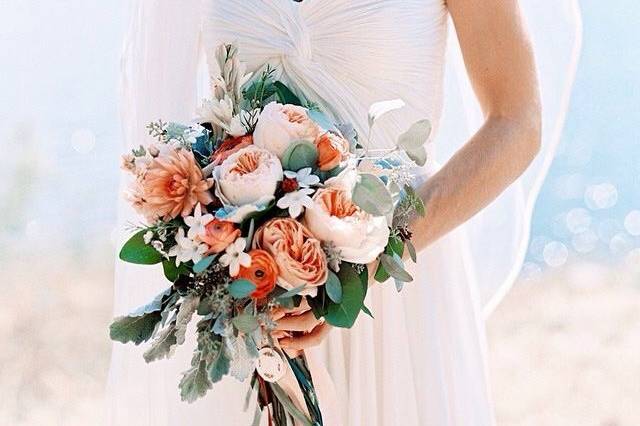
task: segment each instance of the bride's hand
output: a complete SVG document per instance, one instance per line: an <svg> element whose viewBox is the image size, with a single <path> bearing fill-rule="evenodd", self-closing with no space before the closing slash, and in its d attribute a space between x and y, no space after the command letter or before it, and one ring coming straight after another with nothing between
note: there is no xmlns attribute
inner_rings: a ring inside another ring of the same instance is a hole
<svg viewBox="0 0 640 426"><path fill-rule="evenodd" d="M272 332L272 336L277 339L281 347L289 352L296 354L301 351L317 346L325 339L331 330L331 326L322 320L316 319L305 298L299 307L289 310L281 308L275 310L272 314L272 318L276 323L276 329Z"/></svg>

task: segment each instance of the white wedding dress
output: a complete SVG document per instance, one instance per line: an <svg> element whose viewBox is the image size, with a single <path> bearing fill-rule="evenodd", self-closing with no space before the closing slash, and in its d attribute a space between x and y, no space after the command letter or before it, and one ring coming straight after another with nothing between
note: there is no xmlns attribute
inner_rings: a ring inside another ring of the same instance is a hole
<svg viewBox="0 0 640 426"><path fill-rule="evenodd" d="M207 65L216 63L209 56L221 42L236 42L251 71L268 61L281 66L283 76L338 117L353 123L362 132L366 127L366 111L373 102L401 97L408 106L381 119L373 141L381 146L389 145L397 135L417 119L428 118L434 123L436 136L429 146L430 161L425 170L425 178L461 146L482 122L464 71L444 0L306 0L300 3L289 0L139 0L133 10L131 32L126 46L123 83L125 136L129 147L145 143L145 123L152 120L191 120L200 97L206 96ZM372 286L367 302L376 319L361 315L353 330L334 330L326 342L311 355L314 365L325 365L334 387L319 389L326 425L374 426L415 425L451 426L490 425L494 423L487 375L484 319L513 280L524 255L532 206L554 150L565 113L580 40L580 21L574 1L529 1L522 4L534 41L541 82L544 113L543 151L525 175L480 215L419 254L418 264L411 268L417 282L406 285L400 295L392 284ZM109 387L109 418L112 425L250 425L254 412L242 412L247 385L228 379L219 384L203 399L191 405L180 402L177 387L180 372L188 367L191 353L188 341L171 360L145 365L138 347L114 345ZM140 267L118 263L115 308L117 315L136 308L167 285L158 268ZM123 205L122 218L132 215Z"/></svg>

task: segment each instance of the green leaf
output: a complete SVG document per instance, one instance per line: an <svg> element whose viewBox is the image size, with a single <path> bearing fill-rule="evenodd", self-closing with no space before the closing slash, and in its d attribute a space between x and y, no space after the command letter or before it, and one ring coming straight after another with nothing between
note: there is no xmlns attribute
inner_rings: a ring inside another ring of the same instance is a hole
<svg viewBox="0 0 640 426"><path fill-rule="evenodd" d="M160 311L156 311L138 316L125 316L116 318L110 326L110 339L123 343L133 342L137 345L149 340L153 335L157 326L161 319L161 315Z"/></svg>
<svg viewBox="0 0 640 426"><path fill-rule="evenodd" d="M245 279L239 279L232 282L229 286L229 291L230 295L234 298L239 299L247 297L257 289L254 283Z"/></svg>
<svg viewBox="0 0 640 426"><path fill-rule="evenodd" d="M313 143L306 141L296 141L291 144L284 153L282 159L282 164L284 169L294 171L309 167L313 168L317 165L318 153L317 149Z"/></svg>
<svg viewBox="0 0 640 426"><path fill-rule="evenodd" d="M201 260L193 266L193 272L197 274L204 272L213 262L217 257L217 253L216 255L207 256Z"/></svg>
<svg viewBox="0 0 640 426"><path fill-rule="evenodd" d="M327 281L325 285L326 292L330 300L338 304L342 302L342 285L337 275L334 272L330 271L328 273L328 277Z"/></svg>
<svg viewBox="0 0 640 426"><path fill-rule="evenodd" d="M374 319L374 317L372 313L369 308L365 305L363 304L362 308L361 308L364 313L369 316L373 319Z"/></svg>
<svg viewBox="0 0 640 426"><path fill-rule="evenodd" d="M252 245L254 235L255 231L255 218L251 218L249 222L249 226L246 239L246 247L251 247Z"/></svg>
<svg viewBox="0 0 640 426"><path fill-rule="evenodd" d="M396 279L394 279L394 281L396 288L398 292L401 292L403 288L405 283Z"/></svg>
<svg viewBox="0 0 640 426"><path fill-rule="evenodd" d="M405 185L404 190L408 199L415 210L420 216L424 217L426 213L424 202L420 196L416 193L414 188L409 185Z"/></svg>
<svg viewBox="0 0 640 426"><path fill-rule="evenodd" d="M353 202L367 212L375 216L385 216L393 210L393 200L384 183L377 176L370 174L361 174L358 182L355 186L353 191L352 198Z"/></svg>
<svg viewBox="0 0 640 426"><path fill-rule="evenodd" d="M268 383L277 399L282 405L288 413L290 415L299 421L301 425L306 426L313 426L311 422L293 403L289 397L286 393L280 386L275 383Z"/></svg>
<svg viewBox="0 0 640 426"><path fill-rule="evenodd" d="M318 293L315 297L306 299L313 312L315 317L319 319L325 316L327 312L327 303L329 302L324 286L318 288Z"/></svg>
<svg viewBox="0 0 640 426"><path fill-rule="evenodd" d="M390 276L384 267L384 265L380 262L378 265L374 278L377 282L382 283L386 282L390 277Z"/></svg>
<svg viewBox="0 0 640 426"><path fill-rule="evenodd" d="M364 303L365 293L360 277L349 264L343 263L338 276L342 284L342 300L340 304L334 303L329 304L325 318L329 324L337 327L346 328L351 328L355 322Z"/></svg>
<svg viewBox="0 0 640 426"><path fill-rule="evenodd" d="M410 240L406 240L405 243L405 245L413 262L416 263L417 261L417 255L415 247L411 241Z"/></svg>
<svg viewBox="0 0 640 426"><path fill-rule="evenodd" d="M282 104L290 104L299 106L303 106L298 96L293 93L285 84L279 81L275 81L273 84L275 88L278 99Z"/></svg>
<svg viewBox="0 0 640 426"><path fill-rule="evenodd" d="M423 119L412 124L408 130L399 136L397 143L398 147L408 152L411 151L415 151L423 147L428 140L432 130L431 122L427 119Z"/></svg>
<svg viewBox="0 0 640 426"><path fill-rule="evenodd" d="M177 343L176 332L176 328L174 322L168 326L168 327L161 331L148 350L144 352L143 357L147 363L170 357L174 348Z"/></svg>
<svg viewBox="0 0 640 426"><path fill-rule="evenodd" d="M195 357L191 364L195 364L193 367L184 373L179 385L182 400L191 403L206 394L208 390L212 388L212 384L209 378L205 361L201 359L199 353L193 356Z"/></svg>
<svg viewBox="0 0 640 426"><path fill-rule="evenodd" d="M169 260L163 260L162 264L165 277L171 282L175 282L180 275L188 275L189 271L188 267L183 263L178 267L175 265L175 261Z"/></svg>
<svg viewBox="0 0 640 426"><path fill-rule="evenodd" d="M390 276L399 281L405 282L409 282L413 281L413 277L409 273L405 271L401 262L397 257L393 257L386 253L383 253L380 257L381 263Z"/></svg>
<svg viewBox="0 0 640 426"><path fill-rule="evenodd" d="M405 246L403 241L399 238L393 237L391 237L388 242L388 246L387 247L389 250L385 250L387 253L390 249L391 253L396 254L401 258L403 257L404 253Z"/></svg>
<svg viewBox="0 0 640 426"><path fill-rule="evenodd" d="M148 231L142 230L135 234L125 243L120 252L119 256L121 260L134 264L151 265L159 263L163 261L163 256L151 246L144 243L144 234Z"/></svg>
<svg viewBox="0 0 640 426"><path fill-rule="evenodd" d="M209 376L210 380L214 383L219 382L224 376L228 374L230 367L230 361L225 351L224 346L220 344L217 351L215 356L209 366L208 371Z"/></svg>
<svg viewBox="0 0 640 426"><path fill-rule="evenodd" d="M234 326L240 331L244 333L250 333L256 330L259 326L258 320L255 316L245 313L232 317L231 321Z"/></svg>

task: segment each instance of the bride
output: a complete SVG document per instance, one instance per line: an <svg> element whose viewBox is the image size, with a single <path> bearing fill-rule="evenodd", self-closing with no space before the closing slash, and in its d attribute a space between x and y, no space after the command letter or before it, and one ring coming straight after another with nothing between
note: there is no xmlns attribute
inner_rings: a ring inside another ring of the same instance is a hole
<svg viewBox="0 0 640 426"><path fill-rule="evenodd" d="M487 375L484 320L514 279L524 255L532 206L553 153L565 112L580 40L577 10L574 1L525 1L519 6L517 0L303 0L139 0L135 2L123 66L123 120L127 146L145 143L145 123L160 118L178 121L191 119L200 98L206 96L208 66L214 67L213 50L222 42L235 42L250 70L257 70L266 62L277 63L284 79L363 132L368 106L376 101L401 98L408 106L383 118L372 139L381 149L413 122L426 117L433 123L438 136L429 144L429 158L419 190L428 214L413 224L414 239L422 250L412 273L417 279L398 294L393 285L372 285L367 301L376 318L361 316L352 330L330 330L327 325L310 323L306 317L286 317L279 323L282 329L308 331L303 337L282 341L288 348L308 350L326 426L461 425L493 425L494 421ZM113 353L109 384L109 418L112 425L250 425L254 412L242 410L247 386L231 378L215 386L208 396L191 405L180 402L176 387L180 371L189 363L190 351L183 347L172 360L145 366L138 351L116 344ZM118 263L116 274L115 311L120 314L138 306L164 286L160 272ZM122 206L122 220L133 214Z"/></svg>

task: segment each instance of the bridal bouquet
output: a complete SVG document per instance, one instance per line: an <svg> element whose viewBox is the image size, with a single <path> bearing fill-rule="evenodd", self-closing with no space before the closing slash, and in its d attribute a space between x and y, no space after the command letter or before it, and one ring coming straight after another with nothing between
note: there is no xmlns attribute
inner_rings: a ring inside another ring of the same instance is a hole
<svg viewBox="0 0 640 426"><path fill-rule="evenodd" d="M276 325L271 314L278 307L299 312L305 307L334 327L351 328L361 312L372 315L365 305L370 269L375 266L375 279L381 283L393 277L399 289L413 278L402 266L405 249L414 262L416 257L407 223L414 214L424 214L424 205L411 187L412 169L426 161L425 145L431 129L428 120L417 122L398 138L395 148L372 151L347 123L334 123L320 108L277 79L275 70L268 65L256 76L246 75L234 45L223 45L216 51L221 73L212 80L212 98L203 102L198 111L197 124L154 122L147 127L155 142L123 156L123 167L134 176L128 196L133 206L146 220L120 250L121 260L143 265L161 264L169 284L153 301L128 315L116 318L109 329L112 340L139 345L152 339L143 359L150 362L168 357L193 334L194 353L190 368L184 372L179 387L183 400L191 402L202 396L226 375L249 381L259 400L257 415L266 407L274 424L323 424L312 381L304 356L290 358L271 335ZM305 407L295 403L277 382L288 372L292 372L304 397ZM385 112L402 106L401 100L375 103L369 111L369 127Z"/></svg>

